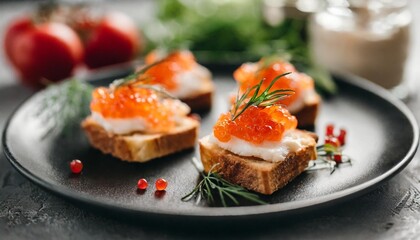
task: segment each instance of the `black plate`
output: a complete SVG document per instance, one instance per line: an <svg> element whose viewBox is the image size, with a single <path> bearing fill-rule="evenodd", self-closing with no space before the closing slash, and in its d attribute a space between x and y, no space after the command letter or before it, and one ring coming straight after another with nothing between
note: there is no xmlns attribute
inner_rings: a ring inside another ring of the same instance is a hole
<svg viewBox="0 0 420 240"><path fill-rule="evenodd" d="M210 207L203 204L197 206L192 202L183 202L179 199L194 188L199 176L190 160L198 152L192 150L160 159L144 164L122 162L108 155L104 155L90 147L79 128L71 138L52 136L42 139L43 125L32 114L40 98L44 92L40 92L23 103L10 118L3 134L3 142L5 155L17 170L34 182L52 191L68 198L111 210L143 216L165 215L169 217L200 217L204 219L221 216L233 218L248 216L287 215L348 199L366 192L399 172L407 165L414 155L418 145L418 127L410 111L400 102L381 89L356 78L348 77L335 77L341 92L336 96L324 101L316 126L316 132L322 136L326 123L334 123L348 130L348 143L344 152L353 158L352 166L340 167L331 176L328 170L304 173L285 187L266 199L270 205L245 206L228 208ZM203 116L200 135L204 136L212 131L212 126L219 114L227 109L227 95L234 87L234 81L226 75L214 77L217 89L213 104L213 110ZM75 158L83 159L85 169L80 176L70 174L68 163ZM161 176L170 182L167 191L160 194L154 191L154 181ZM146 178L150 183L148 190L142 193L135 190L138 178ZM108 83L112 79L110 75L99 77L95 83L100 84Z"/></svg>

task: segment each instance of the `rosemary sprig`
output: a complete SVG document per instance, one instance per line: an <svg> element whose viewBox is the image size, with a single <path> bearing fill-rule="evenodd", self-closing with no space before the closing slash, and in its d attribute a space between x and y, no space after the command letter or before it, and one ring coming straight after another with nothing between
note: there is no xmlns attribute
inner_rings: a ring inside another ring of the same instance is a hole
<svg viewBox="0 0 420 240"><path fill-rule="evenodd" d="M50 85L45 91L35 112L35 116L39 118L44 126L46 126L46 130L43 136L44 137L54 132L62 133L66 135L69 134L74 126L79 124L80 121L90 113L89 106L93 86L87 83L74 79L58 84Z"/></svg>
<svg viewBox="0 0 420 240"><path fill-rule="evenodd" d="M256 85L246 90L245 93L240 96L238 91L235 103L232 109L231 113L231 117L232 121L233 121L242 114L245 110L251 106L260 106L267 107L276 104L280 100L290 95L294 94L294 91L290 89L280 89L270 92L270 90L275 83L282 77L291 73L289 72L282 74L273 79L269 85L265 90L260 93L261 87L265 79L263 79ZM248 97L253 90L254 92L250 98ZM249 100L246 102L245 104L245 100Z"/></svg>
<svg viewBox="0 0 420 240"><path fill-rule="evenodd" d="M207 174L200 172L203 178L192 191L182 198L182 201L189 201L194 198L196 199L196 205L204 198L208 203L213 204L219 199L221 203L225 207L229 206L227 200L231 200L235 205L239 205L239 201L238 198L242 198L255 203L262 204L267 204L265 201L261 200L257 194L249 192L249 191L242 187L231 183L222 178L219 174L213 171L217 164L215 164L209 171Z"/></svg>

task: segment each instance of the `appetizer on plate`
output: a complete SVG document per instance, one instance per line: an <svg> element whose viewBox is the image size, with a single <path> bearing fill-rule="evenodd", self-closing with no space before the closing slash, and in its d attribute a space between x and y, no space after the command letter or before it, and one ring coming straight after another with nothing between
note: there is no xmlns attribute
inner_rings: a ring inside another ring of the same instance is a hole
<svg viewBox="0 0 420 240"><path fill-rule="evenodd" d="M287 98L282 99L277 103L284 105L291 113L297 117L299 127L306 127L313 126L315 122L318 113L318 109L321 102L321 98L316 92L314 88L314 82L311 77L303 73L298 72L292 64L277 57L262 58L259 62L253 63L243 63L234 73L234 79L237 81L239 89L239 94L243 94L248 89L258 84L261 79L263 79L263 88L268 86L276 76L289 72L292 73L283 77L273 85L272 89L292 89L295 93Z"/></svg>
<svg viewBox="0 0 420 240"><path fill-rule="evenodd" d="M146 76L149 84L159 85L166 89L170 94L184 102L194 111L202 111L210 109L212 101L212 94L214 90L214 87L211 74L209 70L196 62L195 58L191 52L186 50L178 51L174 51L168 54L164 53L163 51L155 50L147 55L145 59L146 64L155 64L154 66L148 69L142 77Z"/></svg>
<svg viewBox="0 0 420 240"><path fill-rule="evenodd" d="M173 98L163 90L154 86L136 82L132 83L119 85L113 84L109 87L102 87L96 88L93 92L93 97L90 105L91 113L81 124L91 144L96 148L105 153L111 154L119 159L132 162L145 162L149 160L171 154L182 150L194 147L198 134L199 122L192 118L188 117L190 109L187 105L178 100Z"/></svg>
<svg viewBox="0 0 420 240"><path fill-rule="evenodd" d="M267 82L262 80L255 87L248 90L237 99L231 111L220 116L213 129L213 133L199 140L201 159L205 173L213 169L229 182L240 185L248 189L264 194L271 194L284 186L307 168L309 161L317 158L316 146L317 136L312 133L296 129L298 122L296 118L290 114L288 110L277 103L284 100L287 95L294 94L289 90L269 90L281 81L281 77L285 78L287 74L273 78L266 89L262 88Z"/></svg>

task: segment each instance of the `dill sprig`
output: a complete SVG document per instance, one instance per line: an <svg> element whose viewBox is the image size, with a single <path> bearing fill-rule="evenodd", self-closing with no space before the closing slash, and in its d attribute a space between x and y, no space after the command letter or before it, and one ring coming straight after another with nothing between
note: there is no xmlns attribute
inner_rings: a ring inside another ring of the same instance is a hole
<svg viewBox="0 0 420 240"><path fill-rule="evenodd" d="M157 61L148 65L145 65L142 69L127 76L123 78L114 80L110 85L110 89L115 89L122 86L127 85L128 85L139 82L146 82L150 79L148 77L144 75L146 71L155 66L163 62L165 60L163 59L158 61Z"/></svg>
<svg viewBox="0 0 420 240"><path fill-rule="evenodd" d="M265 79L263 79L256 85L247 89L240 97L239 92L236 96L236 100L231 112L231 117L232 121L233 121L242 114L245 110L251 106L258 106L267 107L276 104L280 100L290 95L294 94L294 91L290 89L280 89L270 92L271 87L281 78L291 73L287 72L278 76L274 78L266 89L260 93L261 88L263 83ZM254 91L253 95L249 99L249 96L252 91ZM249 100L246 102L245 104L245 100Z"/></svg>
<svg viewBox="0 0 420 240"><path fill-rule="evenodd" d="M265 201L261 200L257 194L250 192L244 188L238 185L233 184L229 182L224 179L217 173L213 171L217 164L215 164L209 171L207 174L200 172L200 173L203 178L192 191L182 198L182 201L189 201L194 198L196 199L196 205L204 198L208 203L213 204L219 199L221 203L225 207L229 206L227 200L231 200L235 205L239 205L239 198L245 199L252 202L260 204L267 204Z"/></svg>
<svg viewBox="0 0 420 240"><path fill-rule="evenodd" d="M157 85L141 84L135 85L136 89L137 88L149 89L153 91L158 95L164 98L177 99L176 97L175 97L162 87L161 87Z"/></svg>
<svg viewBox="0 0 420 240"><path fill-rule="evenodd" d="M80 80L72 79L59 84L50 85L44 92L37 109L36 108L35 116L39 118L46 129L43 138L53 132L61 133L66 135L70 133L73 127L77 124L90 113L89 106L93 86Z"/></svg>
<svg viewBox="0 0 420 240"><path fill-rule="evenodd" d="M149 80L150 80L149 76L145 75L145 72L155 66L163 62L165 60L163 59L148 65L145 65L142 69L127 76L123 78L114 80L110 85L109 90L113 91L119 87L124 86L130 85L137 88L149 89L153 91L160 96L164 98L167 98L176 99L175 97L170 94L167 90L163 88L158 85L154 85L148 84Z"/></svg>
<svg viewBox="0 0 420 240"><path fill-rule="evenodd" d="M310 170L329 169L331 174L334 172L338 165L344 163L351 164L351 160L348 156L343 154L342 151L341 147L338 147L328 143L323 145L317 146L317 154L318 158L315 160L311 160L306 170Z"/></svg>

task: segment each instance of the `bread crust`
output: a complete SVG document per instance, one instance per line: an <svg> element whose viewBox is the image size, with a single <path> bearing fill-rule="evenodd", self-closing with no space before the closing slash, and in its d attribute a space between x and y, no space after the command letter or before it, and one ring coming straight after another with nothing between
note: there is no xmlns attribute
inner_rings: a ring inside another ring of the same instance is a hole
<svg viewBox="0 0 420 240"><path fill-rule="evenodd" d="M313 94L315 95L308 99L305 99L305 104L303 108L298 111L294 112L290 112L297 118L298 122L298 127L301 128L305 128L312 127L316 124L315 123L321 103L321 97L317 94Z"/></svg>
<svg viewBox="0 0 420 240"><path fill-rule="evenodd" d="M212 81L209 78L202 86L201 90L194 93L187 97L179 99L188 105L191 108L192 112L201 112L210 110L212 105L212 98L214 90L214 86Z"/></svg>
<svg viewBox="0 0 420 240"><path fill-rule="evenodd" d="M190 107L192 112L202 112L210 110L212 105L212 98L213 92L214 91L210 90L209 91L201 93L192 97L184 98L180 100L185 103Z"/></svg>
<svg viewBox="0 0 420 240"><path fill-rule="evenodd" d="M135 133L123 135L114 134L107 131L90 117L88 117L83 121L81 125L85 132L91 145L104 153L113 155L113 156L125 161L132 162L145 162L180 151L194 147L198 136L199 122L191 118L186 117L182 124L166 134L153 134Z"/></svg>
<svg viewBox="0 0 420 240"><path fill-rule="evenodd" d="M222 148L215 144L208 141L208 137L199 140L201 159L204 167L204 171L207 172L216 164L218 165L213 169L227 180L253 191L268 195L283 187L297 176L303 172L308 165L309 161L316 158L316 140L314 134L308 134L304 131L296 130L296 134L299 134L303 137L312 139L309 144L295 152L290 152L283 161L275 162L271 162L255 157L240 156Z"/></svg>

